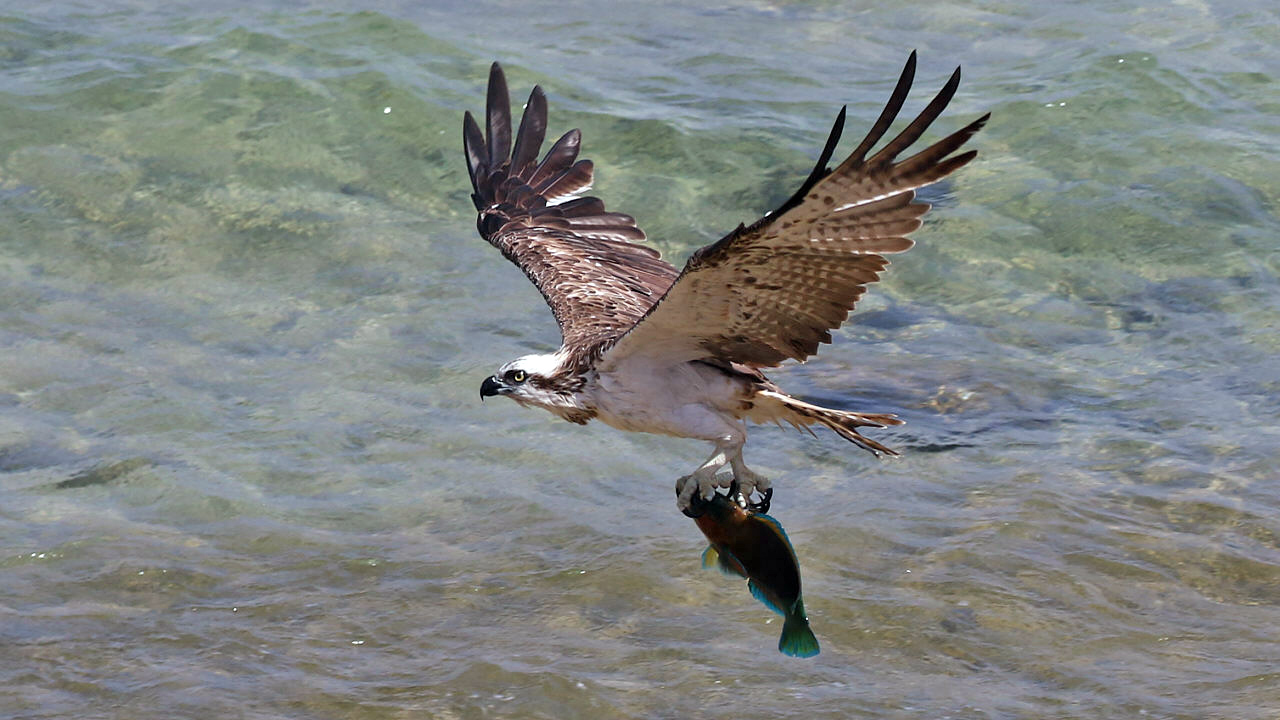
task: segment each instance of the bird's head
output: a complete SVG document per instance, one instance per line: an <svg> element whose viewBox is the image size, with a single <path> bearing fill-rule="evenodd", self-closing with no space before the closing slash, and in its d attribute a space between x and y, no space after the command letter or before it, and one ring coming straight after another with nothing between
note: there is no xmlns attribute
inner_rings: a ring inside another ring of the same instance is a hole
<svg viewBox="0 0 1280 720"><path fill-rule="evenodd" d="M506 396L521 404L553 409L565 405L565 395L576 389L566 386L564 373L560 372L562 367L562 355L558 354L529 355L518 358L504 365L493 375L484 380L480 389L481 398L497 396Z"/></svg>

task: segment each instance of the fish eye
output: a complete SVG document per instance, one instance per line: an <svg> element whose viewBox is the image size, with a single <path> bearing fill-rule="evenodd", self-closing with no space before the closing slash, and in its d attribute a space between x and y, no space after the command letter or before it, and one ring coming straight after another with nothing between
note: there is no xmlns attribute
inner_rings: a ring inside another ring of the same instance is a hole
<svg viewBox="0 0 1280 720"><path fill-rule="evenodd" d="M511 370L506 375L509 380L516 383L523 383L527 377L525 370Z"/></svg>

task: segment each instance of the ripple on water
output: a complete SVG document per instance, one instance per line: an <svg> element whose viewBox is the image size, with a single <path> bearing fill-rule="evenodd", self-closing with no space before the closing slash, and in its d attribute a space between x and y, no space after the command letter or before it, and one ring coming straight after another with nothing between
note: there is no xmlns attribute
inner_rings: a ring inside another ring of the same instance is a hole
<svg viewBox="0 0 1280 720"><path fill-rule="evenodd" d="M297 7L120 7L70 14L57 2L9 12L0 30L0 557L0 674L8 715L58 718L102 706L128 716L502 717L1270 717L1279 703L1273 633L1280 569L1275 486L1279 326L1273 79L1257 70L1274 33L1265 11L1221 3L1132 8L1082 4L1037 8L765 6L518 10L494 4L355 12ZM751 463L776 479L775 513L796 544L821 657L801 664L775 653L778 622L736 583L698 568L703 537L671 504L671 481L703 457L699 443L568 426L503 403L476 403L477 382L509 357L555 347L555 324L520 272L475 238L457 134L462 110L480 110L487 63L502 59L518 99L540 82L552 101L551 135L579 126L608 207L631 213L672 261L781 201L806 171L839 104L848 103L855 137L887 96L908 38L921 51L914 108L962 61L966 79L939 131L992 109L977 163L922 196L938 208L818 362L771 373L785 387L834 407L899 413L909 424L876 433L905 457L881 462L836 442L763 427L752 434Z"/></svg>

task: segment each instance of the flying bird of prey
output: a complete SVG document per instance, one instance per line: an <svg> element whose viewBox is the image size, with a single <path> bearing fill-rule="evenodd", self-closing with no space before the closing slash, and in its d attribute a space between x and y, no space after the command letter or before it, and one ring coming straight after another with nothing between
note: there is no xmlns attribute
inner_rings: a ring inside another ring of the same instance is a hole
<svg viewBox="0 0 1280 720"><path fill-rule="evenodd" d="M843 107L813 170L793 195L772 212L693 253L681 271L660 258L630 215L607 211L599 198L581 195L592 186L592 161L579 158L580 132L570 129L539 159L547 128L547 99L539 86L533 88L514 138L507 82L497 62L489 75L484 133L469 111L464 115L463 138L480 235L521 269L543 295L559 325L564 340L558 352L517 357L481 383L481 397L502 395L582 425L595 418L615 428L707 440L715 446L711 457L677 483L679 508L687 511L694 492L708 498L717 485L716 473L726 467L746 497L772 495L768 480L744 465L745 420L784 422L806 429L816 424L875 454L898 454L858 430L902 423L891 414L853 412L822 407L790 396L760 371L791 359L804 362L844 322L862 294L889 263L884 256L907 251L929 205L915 200L915 190L941 179L971 161L977 151L955 152L986 123L989 113L905 159L898 159L945 109L960 81L959 67L925 109L893 138L872 153L899 113L911 85L917 58L913 51L886 106L861 143L834 169L828 167L846 120Z"/></svg>

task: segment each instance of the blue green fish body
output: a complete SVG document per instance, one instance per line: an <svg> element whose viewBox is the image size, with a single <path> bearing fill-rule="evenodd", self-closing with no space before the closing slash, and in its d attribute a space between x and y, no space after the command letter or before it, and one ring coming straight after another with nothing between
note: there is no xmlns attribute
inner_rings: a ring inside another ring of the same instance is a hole
<svg viewBox="0 0 1280 720"><path fill-rule="evenodd" d="M810 627L803 603L798 562L794 549L780 523L770 515L753 512L736 501L738 494L722 495L717 493L713 499L702 501L698 509L702 514L694 519L711 544L703 554L703 567L717 567L726 573L746 578L752 595L785 619L778 647L783 654L799 657L810 657L819 654L819 644Z"/></svg>

